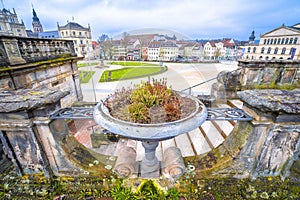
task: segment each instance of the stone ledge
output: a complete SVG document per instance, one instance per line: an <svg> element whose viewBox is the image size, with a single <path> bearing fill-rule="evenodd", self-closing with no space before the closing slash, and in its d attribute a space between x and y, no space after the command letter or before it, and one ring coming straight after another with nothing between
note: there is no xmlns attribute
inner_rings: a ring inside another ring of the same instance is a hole
<svg viewBox="0 0 300 200"><path fill-rule="evenodd" d="M300 90L298 87L297 89L291 90L278 90L274 89L256 90L247 90L240 92L238 92L238 97L249 105L253 107L258 109L263 112L271 112L287 114L292 114L299 115L300 113Z"/></svg>
<svg viewBox="0 0 300 200"><path fill-rule="evenodd" d="M0 92L0 98L1 96L0 105L0 113L3 112L3 113L19 111L24 110L32 110L57 102L62 98L68 95L71 92L67 91L54 90L47 88L37 88L35 89L26 89L14 91L4 91Z"/></svg>

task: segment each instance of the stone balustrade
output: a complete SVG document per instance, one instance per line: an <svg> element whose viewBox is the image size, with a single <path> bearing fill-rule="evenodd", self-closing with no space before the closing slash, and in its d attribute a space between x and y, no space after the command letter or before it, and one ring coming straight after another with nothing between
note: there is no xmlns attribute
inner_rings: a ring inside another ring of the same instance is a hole
<svg viewBox="0 0 300 200"><path fill-rule="evenodd" d="M69 40L61 39L48 39L30 38L11 36L0 36L0 66L12 66L22 64L24 64L58 58L70 56L76 56L73 41Z"/></svg>

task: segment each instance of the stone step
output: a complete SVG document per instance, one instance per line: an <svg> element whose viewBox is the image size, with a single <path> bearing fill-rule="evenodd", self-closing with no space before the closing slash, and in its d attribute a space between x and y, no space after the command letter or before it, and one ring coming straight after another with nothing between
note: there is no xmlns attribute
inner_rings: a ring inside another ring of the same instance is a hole
<svg viewBox="0 0 300 200"><path fill-rule="evenodd" d="M241 100L237 99L229 99L231 100L227 100L227 105L228 105L233 108L238 108L242 109L243 105L243 102Z"/></svg>
<svg viewBox="0 0 300 200"><path fill-rule="evenodd" d="M209 142L207 143L210 143L210 147L213 148L217 147L218 146L223 143L225 139L223 137L219 132L217 128L209 121L205 121L201 126L201 130L204 135L204 132L207 136Z"/></svg>

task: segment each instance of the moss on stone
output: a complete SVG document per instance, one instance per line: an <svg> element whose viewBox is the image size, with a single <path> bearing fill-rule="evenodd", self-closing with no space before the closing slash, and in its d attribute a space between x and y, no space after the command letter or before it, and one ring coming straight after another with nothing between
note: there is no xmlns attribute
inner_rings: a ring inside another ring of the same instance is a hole
<svg viewBox="0 0 300 200"><path fill-rule="evenodd" d="M252 125L247 122L239 122L228 137L223 144L206 154L197 156L189 157L184 158L185 162L195 166L196 170L194 171L201 177L208 177L212 175L225 168L229 167L233 160L240 151L245 143L248 137L252 130Z"/></svg>
<svg viewBox="0 0 300 200"><path fill-rule="evenodd" d="M79 166L83 169L93 174L102 175L100 174L105 174L107 175L112 173L111 169L114 165L115 159L114 157L110 157L100 154L97 153L89 149L77 141L73 135L69 134L68 134L62 142L62 147L69 157L69 159Z"/></svg>

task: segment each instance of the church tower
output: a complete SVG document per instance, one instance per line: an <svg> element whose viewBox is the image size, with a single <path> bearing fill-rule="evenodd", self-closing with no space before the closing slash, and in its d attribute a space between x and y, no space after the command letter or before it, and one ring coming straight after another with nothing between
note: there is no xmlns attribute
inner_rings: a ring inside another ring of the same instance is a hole
<svg viewBox="0 0 300 200"><path fill-rule="evenodd" d="M33 18L32 24L33 28L33 32L43 32L43 28L35 11L33 7L33 16L32 20Z"/></svg>
<svg viewBox="0 0 300 200"><path fill-rule="evenodd" d="M249 44L254 44L255 37L254 33L255 34L254 30L253 30L249 38Z"/></svg>

